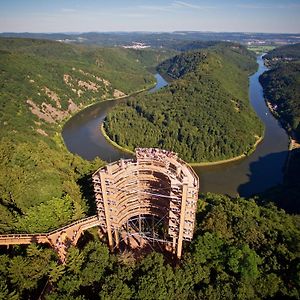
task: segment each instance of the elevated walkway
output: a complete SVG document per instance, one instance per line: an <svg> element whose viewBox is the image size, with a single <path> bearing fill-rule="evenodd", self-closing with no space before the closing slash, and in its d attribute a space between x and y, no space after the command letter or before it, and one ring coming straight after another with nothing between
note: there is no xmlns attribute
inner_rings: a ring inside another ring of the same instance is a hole
<svg viewBox="0 0 300 300"><path fill-rule="evenodd" d="M95 227L100 225L97 215L95 215L72 223L56 230L52 231L48 233L30 234L12 234L0 235L0 245L15 245L35 243L42 243L49 244L58 254L61 261L65 262L67 250L71 245L76 245L82 233L86 230L90 228Z"/></svg>

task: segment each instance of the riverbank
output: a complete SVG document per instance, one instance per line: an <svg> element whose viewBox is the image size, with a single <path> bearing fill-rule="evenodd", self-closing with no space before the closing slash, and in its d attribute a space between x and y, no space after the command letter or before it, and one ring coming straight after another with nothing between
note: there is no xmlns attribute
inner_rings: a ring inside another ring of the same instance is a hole
<svg viewBox="0 0 300 300"><path fill-rule="evenodd" d="M213 162L209 162L189 163L190 166L195 167L199 167L212 166L225 164L241 160L247 157L253 153L256 149L259 143L263 141L263 136L262 136L256 141L251 150L248 154L243 154L229 159L221 160Z"/></svg>
<svg viewBox="0 0 300 300"><path fill-rule="evenodd" d="M281 116L276 110L276 105L273 105L265 96L265 92L264 94L264 100L266 104L266 105L271 113L278 121L286 132L289 138L289 143L288 150L290 151L296 148L300 148L300 141L296 139L295 135L291 127L290 126ZM264 59L264 54L262 57L264 65L270 70L272 66L267 59ZM263 84L260 80L260 77L259 80L262 86L262 87L264 91L264 87Z"/></svg>
<svg viewBox="0 0 300 300"><path fill-rule="evenodd" d="M253 153L258 145L263 139L263 136L258 138L258 139L253 146L251 150L247 155L245 154L240 155L232 158L213 162L201 162L197 163L192 162L190 163L188 162L189 165L193 167L200 167L209 166L220 165L240 160L247 157ZM118 149L125 152L126 153L134 154L134 152L126 148L121 146L111 139L107 134L104 127L103 122L100 126L100 130L102 134L109 143Z"/></svg>
<svg viewBox="0 0 300 300"><path fill-rule="evenodd" d="M81 106L78 110L73 113L72 113L69 115L58 124L58 126L62 128L69 120L77 114L90 107L98 104L107 102L112 101L125 99L136 95L149 90L155 87L156 85L156 83L153 84L148 86L144 88L133 92L129 94L124 95L124 96L108 98L109 99L104 99L100 101L98 101L85 105Z"/></svg>
<svg viewBox="0 0 300 300"><path fill-rule="evenodd" d="M102 134L108 142L116 148L126 153L133 154L134 154L134 152L126 148L121 146L112 140L110 138L107 134L104 128L104 124L102 123L101 122L100 129L100 130Z"/></svg>
<svg viewBox="0 0 300 300"><path fill-rule="evenodd" d="M270 101L268 101L265 97L265 102L269 110L272 114L279 122L284 129L289 138L288 153L284 168L284 174L286 175L290 166L290 164L292 160L292 154L293 150L298 149L300 148L300 141L296 138L294 133L287 123L283 121L280 115L274 108L274 107Z"/></svg>
<svg viewBox="0 0 300 300"><path fill-rule="evenodd" d="M275 118L271 117L263 97L262 88L257 78L266 70L263 64L262 58L258 56L259 70L249 78L249 93L251 104L260 118L264 123L264 132L258 135L264 138L255 138L257 149L250 155L248 151L245 156L232 158L231 162L227 160L223 160L219 162L205 162L206 166L202 167L193 166L193 168L201 179L201 192L213 192L235 196L239 194L246 197L255 193L261 192L277 184L282 181L284 163L286 159L288 140L286 133ZM91 108L85 110L73 117L64 127L62 132L65 144L70 151L77 154L85 159L91 160L98 156L103 160L109 162L117 161L121 158L127 159L132 157L132 154L127 153L113 146L103 134L100 130L100 126L111 108L117 105L118 101L108 101L105 103L99 103Z"/></svg>
<svg viewBox="0 0 300 300"><path fill-rule="evenodd" d="M289 138L289 145L288 150L291 151L291 150L300 148L300 141L295 137L295 133L293 131L286 122L283 121L280 115L274 108L271 102L266 99L265 98L265 102L270 111L274 117L278 120L281 125L285 130Z"/></svg>

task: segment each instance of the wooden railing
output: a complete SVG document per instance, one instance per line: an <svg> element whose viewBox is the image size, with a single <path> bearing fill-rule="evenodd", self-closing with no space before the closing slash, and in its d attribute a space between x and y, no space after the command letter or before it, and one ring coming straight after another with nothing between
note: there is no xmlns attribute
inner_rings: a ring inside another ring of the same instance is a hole
<svg viewBox="0 0 300 300"><path fill-rule="evenodd" d="M73 230L79 232L95 226L99 225L98 219L96 215L83 219L79 220L67 225L53 231L47 233L29 234L8 234L0 235L0 245L26 244L29 244L33 242L40 243L46 243L53 244L53 237L58 236L63 232L67 233Z"/></svg>

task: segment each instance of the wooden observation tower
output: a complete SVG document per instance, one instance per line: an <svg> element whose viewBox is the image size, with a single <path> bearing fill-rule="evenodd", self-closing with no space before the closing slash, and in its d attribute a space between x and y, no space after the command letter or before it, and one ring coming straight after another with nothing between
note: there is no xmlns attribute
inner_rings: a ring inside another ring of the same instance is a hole
<svg viewBox="0 0 300 300"><path fill-rule="evenodd" d="M122 159L97 170L93 175L93 180L99 225L107 235L110 249L119 248L120 242L134 239L140 248L147 243L158 243L165 246L165 249L171 249L180 259L182 254L182 244L184 240L190 241L193 236L199 186L199 181L198 177L191 167L179 158L176 153L154 148L139 148L135 150L136 158L132 159Z"/></svg>

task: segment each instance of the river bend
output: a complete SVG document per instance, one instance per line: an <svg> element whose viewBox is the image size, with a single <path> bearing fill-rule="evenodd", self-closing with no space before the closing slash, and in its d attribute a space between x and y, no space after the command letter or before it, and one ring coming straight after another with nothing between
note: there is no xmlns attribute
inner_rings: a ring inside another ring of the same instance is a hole
<svg viewBox="0 0 300 300"><path fill-rule="evenodd" d="M258 57L257 60L259 67L256 73L249 77L249 94L251 103L257 114L265 125L265 135L263 140L258 146L255 152L242 160L220 165L201 167L193 167L200 177L200 192L212 192L226 194L233 196L239 195L246 196L261 192L283 181L283 168L287 154L288 144L288 137L278 122L270 113L265 103L263 96L263 91L258 79L261 74L267 70L263 63L262 57ZM85 159L90 160L98 156L102 159L110 162L123 158L127 158L131 156L112 146L104 137L100 131L100 126L107 114L109 110L117 104L126 99L101 102L87 108L77 114L68 121L63 128L62 135L68 150L79 155ZM148 92L152 93L168 84L159 74L156 74L157 83L155 87Z"/></svg>

